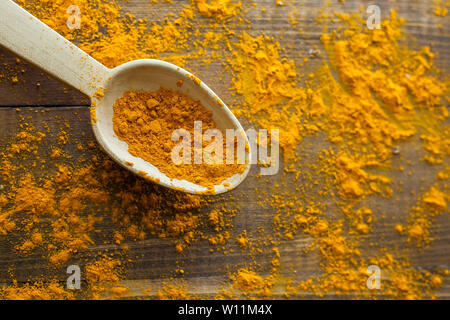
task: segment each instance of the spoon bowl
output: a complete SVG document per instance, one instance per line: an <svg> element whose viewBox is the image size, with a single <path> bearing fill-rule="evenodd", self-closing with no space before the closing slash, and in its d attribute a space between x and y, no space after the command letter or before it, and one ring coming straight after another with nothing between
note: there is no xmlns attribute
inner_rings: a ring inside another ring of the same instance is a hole
<svg viewBox="0 0 450 320"><path fill-rule="evenodd" d="M250 150L246 148L245 161L245 170L232 176L210 189L185 180L172 179L158 170L154 165L129 153L127 143L118 138L113 129L114 102L128 90L139 91L154 91L162 87L178 91L200 102L207 110L211 111L214 122L219 130L233 129L244 137L246 145L249 145L245 132L237 119L219 97L206 85L190 73L183 69L167 62L151 59L136 60L111 69L103 65L10 0L1 0L0 5L0 44L40 68L90 97L95 108L91 110L93 131L99 143L109 156L122 166L131 171L163 186L195 194L218 194L234 189L246 178L250 168ZM179 79L184 83L180 86L176 86Z"/></svg>
<svg viewBox="0 0 450 320"><path fill-rule="evenodd" d="M135 157L128 152L128 144L118 138L113 129L113 117L114 113L113 106L116 100L124 95L127 90L140 91L157 91L161 86L183 93L192 98L199 101L207 110L212 111L213 119L218 128L223 132L227 129L232 129L243 133L243 129L238 121L217 95L207 86L189 72L181 68L167 62L151 59L143 59L126 63L111 70L111 77L105 84L101 100L94 95L94 99L97 99L95 110L96 119L93 123L94 134L105 151L118 163L137 174L143 175L147 178L167 187L183 190L190 193L197 194L211 193L218 194L232 189L245 179L249 170L248 165L242 174L236 174L223 181L220 185L216 185L212 191L206 188L185 180L172 179L159 171L157 167L139 157ZM246 153L246 162L249 163L250 154ZM182 79L182 86L176 85Z"/></svg>

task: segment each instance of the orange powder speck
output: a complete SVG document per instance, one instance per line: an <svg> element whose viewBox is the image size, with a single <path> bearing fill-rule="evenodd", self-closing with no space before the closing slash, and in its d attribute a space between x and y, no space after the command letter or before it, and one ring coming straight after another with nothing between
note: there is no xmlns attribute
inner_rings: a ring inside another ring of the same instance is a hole
<svg viewBox="0 0 450 320"><path fill-rule="evenodd" d="M237 15L240 10L242 5L241 2L236 1L232 0L194 0L197 7L198 12L202 15L209 17L213 17L219 20L222 20Z"/></svg>

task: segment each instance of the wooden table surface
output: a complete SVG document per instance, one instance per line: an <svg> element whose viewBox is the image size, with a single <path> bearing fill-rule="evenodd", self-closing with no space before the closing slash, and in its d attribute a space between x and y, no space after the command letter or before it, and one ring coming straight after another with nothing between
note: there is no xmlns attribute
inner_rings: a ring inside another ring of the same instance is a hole
<svg viewBox="0 0 450 320"><path fill-rule="evenodd" d="M4 78L0 80L0 140L7 135L18 130L18 116L15 107L23 108L25 115L42 106L50 107L50 112L34 114L32 122L37 126L45 119L53 130L59 129L54 116L59 115L70 124L70 132L75 140L85 141L93 139L89 119L89 99L46 75L36 68L24 62L18 64L13 54L0 49L0 74L8 75L19 74L20 85L13 85ZM139 256L128 270L128 284L134 287L145 281L157 285L165 275L171 275L175 264L184 266L186 283L195 287L198 293L213 295L218 290L221 281L227 277L225 265L244 265L248 258L234 242L229 245L236 250L228 255L221 253L210 253L210 246L204 241L192 245L190 249L180 255L176 253L170 241L152 238L147 240L130 244L132 255ZM315 45L321 46L319 37L323 27L312 22L325 1L298 1L299 21L304 33L293 32L287 18L290 7L274 7L274 0L256 0L261 7L267 8L270 22L260 16L259 10L249 10L247 16L251 22L251 33L256 34L263 32L280 40L281 45L290 44L285 51L291 56L307 55L308 50ZM412 46L430 45L433 52L437 52L436 65L444 71L450 67L450 39L448 17L443 29L437 26L446 19L435 16L431 11L432 1L395 1L379 0L375 3L380 6L384 18L391 8L398 10L398 15L407 19L405 30ZM233 234L238 235L245 229L251 233L261 226L270 231L273 213L268 209L261 209L256 203L255 186L262 183L255 177L255 169L242 186L233 193L238 194L246 193L248 198L238 203L240 209L234 220ZM431 232L436 239L430 247L424 250L411 250L412 264L417 267L431 269L441 265L449 267L450 251L450 220L447 212L437 218ZM399 195L400 199L377 199L377 205L393 216L404 216L415 200L407 191L431 184L438 169L415 160L415 174L408 178L406 173L397 173L405 182L405 190ZM9 280L8 270L11 265L15 265L15 277L20 282L43 273L48 262L38 254L22 257L12 252L11 243L0 242L0 283ZM304 255L301 250L309 239L300 238L281 246L282 265L295 265L298 272L282 270L286 276L303 279L319 272L318 257L314 255ZM189 68L205 82L227 102L231 98L228 91L229 83L217 81L216 76L221 63L212 63L209 67L199 63L189 63ZM163 2L149 7L149 0L132 0L123 4L123 8L140 16L165 17L171 9ZM387 219L369 234L368 242L372 241L388 247L396 245L400 238L391 232L394 222ZM330 12L334 10L343 12L358 11L361 5L365 8L374 1L348 0L343 4L334 0L325 10ZM448 278L438 292L438 298L450 299L450 282ZM405 149L404 158L418 160L415 148ZM270 252L257 258L260 265L268 267ZM82 154L75 145L67 149L71 156L77 157ZM105 221L100 227L107 231L114 227ZM108 246L96 246L92 251L108 250ZM176 1L171 7L181 6L185 1ZM129 294L138 296L143 294L137 289ZM268 185L278 178L271 177ZM36 82L40 82L40 88L36 88ZM84 137L80 132L87 132Z"/></svg>

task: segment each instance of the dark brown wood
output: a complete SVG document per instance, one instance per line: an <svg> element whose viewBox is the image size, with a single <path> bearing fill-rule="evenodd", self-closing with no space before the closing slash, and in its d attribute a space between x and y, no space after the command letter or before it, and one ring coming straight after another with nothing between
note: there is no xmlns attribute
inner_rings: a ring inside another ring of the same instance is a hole
<svg viewBox="0 0 450 320"><path fill-rule="evenodd" d="M0 47L0 105L5 106L51 106L90 105L90 99L74 89L54 79L33 65ZM12 77L17 77L18 83L13 83Z"/></svg>
<svg viewBox="0 0 450 320"><path fill-rule="evenodd" d="M163 277L171 276L175 265L183 265L186 283L197 289L199 293L213 297L220 286L221 281L228 278L227 264L235 268L250 261L245 253L241 252L233 240L228 247L235 251L227 255L210 252L210 246L204 241L192 245L190 249L180 255L175 252L171 241L152 238L141 242L131 243L130 255L135 261L128 269L129 286L136 288L130 295L138 296L142 294L138 288L140 284L157 286ZM38 69L22 61L18 64L14 55L0 50L0 74L6 75L0 79L0 106L60 106L45 113L36 113L31 122L38 126L44 119L55 133L60 124L54 116L58 116L70 124L70 133L74 141L94 140L89 121L88 98L70 89L66 91L63 85L41 73ZM279 40L287 55L299 61L308 55L308 51L316 45L320 47L319 37L323 26L314 22L315 17L326 1L286 1L286 6L274 7L274 0L260 0L256 9L244 2L248 18L251 22L251 33L258 34L262 32ZM419 160L421 156L417 141L412 141L402 147L402 158L394 161L394 166L411 159L414 175L408 177L407 172L395 174L395 181L403 181L402 191L396 191L392 199L371 199L368 204L379 209L376 214L384 213L388 218L375 223L375 230L368 235L366 243L374 242L381 246L390 247L401 245L401 237L393 231L393 226L404 218L416 199L409 192L430 186L440 166L431 167ZM436 58L436 65L446 71L450 65L449 20L432 15L431 9L432 1L393 1L381 0L376 3L381 7L383 17L387 16L390 9L398 9L398 15L407 18L405 33L411 36L409 43L414 46L431 45L433 52L439 52ZM256 204L259 192L255 188L266 190L280 177L269 177L266 185L256 178L256 168L252 174L233 194L238 197L239 212L234 219L233 236L239 235L244 229L253 234L259 226L270 231L273 211L261 208ZM436 218L432 231L435 240L429 249L421 250L411 248L412 263L419 268L432 269L441 266L449 267L450 247L450 223L448 212ZM38 252L26 257L19 256L12 251L13 243L6 243L0 239L0 283L8 281L8 268L14 267L16 279L22 281L48 273L46 258ZM299 280L318 273L318 257L313 254L306 255L300 250L312 240L302 237L280 245L283 275ZM217 75L226 73L220 62L206 66L199 62L191 62L188 67L227 101L233 101L228 89L229 85L227 74L222 82L217 80ZM178 10L185 1L176 1L171 6L162 1L159 5L151 6L148 0L136 0L123 3L124 9L141 17L150 17L154 20L161 19L173 10ZM7 137L17 131L18 112L13 108L0 108L0 149ZM347 0L344 4L334 0L324 11L357 11L362 5L363 13L370 1ZM264 271L270 269L270 248L256 259ZM302 32L295 30L288 22L288 13L296 9ZM450 279L438 291L438 298L450 299ZM105 234L111 234L115 226L106 220L99 226ZM68 145L68 152L76 159L84 154L73 145ZM321 60L317 59L298 72L308 74ZM19 84L13 85L8 76L19 72ZM99 245L89 249L94 253L113 248ZM324 142L319 139L310 139L316 148L321 148ZM361 250L369 255L372 249L367 245ZM33 114L33 110L23 109L22 114ZM261 14L261 7L267 8L266 14ZM64 279L64 271L58 271ZM394 191L401 187L395 184ZM438 28L438 24L443 24L444 28ZM94 155L101 150L93 150ZM35 87L38 81L41 88Z"/></svg>

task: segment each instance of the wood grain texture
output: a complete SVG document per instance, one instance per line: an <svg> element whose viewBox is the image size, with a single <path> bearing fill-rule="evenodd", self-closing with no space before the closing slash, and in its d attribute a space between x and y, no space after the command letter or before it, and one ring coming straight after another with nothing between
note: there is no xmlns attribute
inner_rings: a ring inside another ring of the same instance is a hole
<svg viewBox="0 0 450 320"><path fill-rule="evenodd" d="M228 277L226 266L243 266L251 259L237 248L236 243L232 241L229 247L235 251L226 255L219 252L211 253L209 245L203 241L195 244L181 255L174 252L172 241L153 238L141 242L131 243L130 255L136 259L129 268L128 283L133 288L128 297L143 295L138 286L145 284L157 287L165 276L172 275L173 267L180 264L185 271L185 281L200 293L213 297L223 280ZM13 54L0 50L0 73L7 76L0 79L0 106L60 106L45 113L36 113L31 122L38 126L44 119L54 131L61 125L55 119L55 114L70 124L73 141L85 141L94 139L89 123L88 99L75 91L69 89L65 90L63 85L43 74L34 67L24 62L17 63ZM274 0L260 0L256 9L245 1L244 8L248 10L246 15L251 22L251 34L264 33L277 39L285 50L286 55L300 61L315 45L320 47L320 36L323 26L315 23L314 18L328 1L286 1L286 6L274 7ZM409 160L413 163L405 172L395 172L394 181L404 181L403 185L394 185L394 197L390 199L371 198L367 204L390 218L382 219L375 223L373 232L369 233L362 249L363 255L369 256L373 250L368 244L373 242L386 247L402 246L401 238L393 230L393 226L406 218L406 214L417 198L411 196L410 191L430 187L440 166L431 167L419 160L422 156L418 141L412 141L402 146L402 157L393 160L393 166L397 166ZM376 2L385 18L391 9L397 9L399 16L406 18L405 32L410 36L408 42L412 46L430 45L433 52L437 52L436 65L446 72L450 66L450 47L449 22L432 14L431 9L432 1L395 1L381 0ZM253 234L259 226L270 231L273 212L269 209L262 209L256 204L260 192L278 181L279 177L270 177L265 184L256 178L255 168L247 180L232 193L242 198L237 205L241 208L234 220L233 234L238 236L244 229ZM418 268L432 269L450 264L450 222L447 212L437 218L432 228L432 234L436 239L431 246L425 250L411 249L412 264ZM301 251L311 240L303 236L280 245L282 274L297 280L305 279L319 272L319 258L313 254L306 255ZM45 276L48 271L46 259L38 252L26 257L17 256L12 249L13 243L0 242L0 282L8 281L8 269L14 266L16 279L24 282L30 277ZM228 77L220 62L205 65L200 62L191 62L188 67L227 102L231 101ZM175 1L170 6L164 2L151 7L148 0L131 0L123 5L124 9L140 17L146 17L158 22L171 12L179 10L186 1ZM0 108L0 141L17 131L18 113L12 108ZM372 1L347 0L344 4L332 0L324 12L342 11L348 12L366 8ZM255 259L265 270L269 270L271 253L266 251ZM450 300L450 280L448 279L438 291L438 298ZM295 29L288 23L288 14L295 11L301 31ZM319 138L311 138L304 143L320 150L325 142ZM101 229L109 235L115 226L106 219L101 225ZM67 152L75 158L85 155L73 145L68 147ZM319 58L298 72L308 74L320 62ZM19 69L19 84L13 86L8 79L9 75L16 74ZM114 248L100 245L89 249L94 253ZM217 74L226 74L221 82L217 78ZM27 109L22 112L32 115L34 109ZM267 13L261 13L261 7L267 8ZM65 275L61 270L60 277L64 280ZM407 174L408 170L415 172L411 176ZM36 82L40 82L40 88L36 89ZM437 28L440 23L444 24L444 28ZM91 150L93 155L101 150ZM242 26L238 32L248 28Z"/></svg>
<svg viewBox="0 0 450 320"><path fill-rule="evenodd" d="M12 53L4 49L0 48L0 94L1 100L0 105L5 106L60 106L81 105L90 106L90 99L74 89L54 79L41 71L36 67L17 57ZM18 83L12 83L12 77L17 77Z"/></svg>

